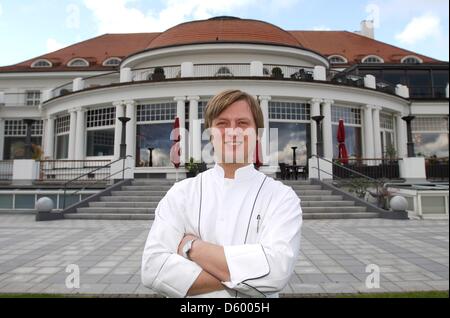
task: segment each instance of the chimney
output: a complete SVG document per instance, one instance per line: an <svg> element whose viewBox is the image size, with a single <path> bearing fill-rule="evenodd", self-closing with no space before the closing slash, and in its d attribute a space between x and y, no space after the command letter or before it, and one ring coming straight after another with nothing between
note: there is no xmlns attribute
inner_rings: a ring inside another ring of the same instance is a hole
<svg viewBox="0 0 450 318"><path fill-rule="evenodd" d="M367 37L373 39L375 39L374 26L374 21L372 20L363 20L361 23L361 30L356 32L356 33Z"/></svg>

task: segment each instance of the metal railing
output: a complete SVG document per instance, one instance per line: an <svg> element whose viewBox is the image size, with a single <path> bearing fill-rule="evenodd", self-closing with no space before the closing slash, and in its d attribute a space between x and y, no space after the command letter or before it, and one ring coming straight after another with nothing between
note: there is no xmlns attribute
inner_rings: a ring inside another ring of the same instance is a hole
<svg viewBox="0 0 450 318"><path fill-rule="evenodd" d="M384 186L385 182L382 180L375 179L351 168L338 164L335 162L324 158L320 158L313 154L312 157L317 159L317 167L311 167L314 169L318 170L318 177L321 181L321 174L325 174L332 177L334 185L344 191L355 195L361 199L369 201L369 195L377 200L377 206L381 208L386 208L387 204L387 199L390 194ZM329 172L320 168L320 160L332 165L332 173ZM347 175L344 178L335 173L335 169L336 165L341 171L345 171Z"/></svg>
<svg viewBox="0 0 450 318"><path fill-rule="evenodd" d="M181 77L181 65L171 65L169 66L160 66L145 68L132 69L133 76L132 74L132 81L162 81L168 79L173 79Z"/></svg>
<svg viewBox="0 0 450 318"><path fill-rule="evenodd" d="M448 181L449 179L449 163L448 158L427 158L425 162L426 171L426 175L428 180L441 181Z"/></svg>
<svg viewBox="0 0 450 318"><path fill-rule="evenodd" d="M53 98L66 95L72 92L73 88L73 81L69 81L71 82L65 83L51 90L51 98Z"/></svg>
<svg viewBox="0 0 450 318"><path fill-rule="evenodd" d="M13 160L0 160L0 181L11 181L13 177Z"/></svg>
<svg viewBox="0 0 450 318"><path fill-rule="evenodd" d="M109 72L109 73L92 76L84 78L83 77L84 84L84 89L96 87L107 86L113 84L120 83L120 73L119 71L115 71L113 72Z"/></svg>
<svg viewBox="0 0 450 318"><path fill-rule="evenodd" d="M220 64L194 64L194 77L203 77L207 78L222 77L250 77L250 64L240 63L222 63Z"/></svg>
<svg viewBox="0 0 450 318"><path fill-rule="evenodd" d="M102 179L110 173L109 168L97 169L105 167L105 164L109 164L111 160L41 160L39 163L39 181L66 181L83 174L85 178L78 180L84 182L93 182ZM94 173L90 173L91 168L96 168Z"/></svg>
<svg viewBox="0 0 450 318"><path fill-rule="evenodd" d="M28 93L24 92L20 93L4 93L4 97L3 104L7 107L9 106L14 107L30 106L29 107L35 106L39 106L41 102L41 97L39 98L28 98Z"/></svg>
<svg viewBox="0 0 450 318"><path fill-rule="evenodd" d="M85 185L85 178L94 175L98 175L97 171L106 170L111 171L111 166L116 163L123 161L123 168L111 174L111 173L105 176L101 179L97 179L94 185L99 183L100 181L104 182L105 181L109 181L111 177L112 177L122 172L122 181L124 178L124 174L126 170L130 169L129 167L125 167L125 162L128 158L132 158L131 154L126 156L118 159L114 161L110 162L106 165L99 167L72 179L64 183L63 204L63 211L66 207L66 198L69 194L69 196L73 196L87 188L87 185L71 193L67 194L68 185L77 182L83 182ZM89 184L90 188L94 184Z"/></svg>
<svg viewBox="0 0 450 318"><path fill-rule="evenodd" d="M310 80L310 81L314 80L314 75L313 77L314 70L312 67L297 65L284 65L268 64L264 64L263 70L264 76L269 77L282 79L287 78L298 80Z"/></svg>
<svg viewBox="0 0 450 318"><path fill-rule="evenodd" d="M358 158L356 159L348 159L347 163L343 164L341 159L333 159L333 162L337 164L333 166L333 174L342 178L348 178L349 174L347 170L341 168L346 167L358 172L369 177L376 179L400 179L399 161L403 159L395 158L390 159L384 158L381 159L377 158L373 159L363 158Z"/></svg>

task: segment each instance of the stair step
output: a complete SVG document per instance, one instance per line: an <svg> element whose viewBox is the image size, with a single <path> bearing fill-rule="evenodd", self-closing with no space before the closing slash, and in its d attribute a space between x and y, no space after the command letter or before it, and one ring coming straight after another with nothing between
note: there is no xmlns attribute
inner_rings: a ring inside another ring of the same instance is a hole
<svg viewBox="0 0 450 318"><path fill-rule="evenodd" d="M309 180L286 180L276 179L276 180L281 182L287 185L306 185L311 184L311 181Z"/></svg>
<svg viewBox="0 0 450 318"><path fill-rule="evenodd" d="M154 214L125 214L103 213L97 214L93 213L69 213L65 214L65 219L80 219L103 220L154 220Z"/></svg>
<svg viewBox="0 0 450 318"><path fill-rule="evenodd" d="M146 196L124 196L116 195L114 196L104 196L100 197L100 201L103 202L151 202L158 203L162 198L162 196L154 196L150 197Z"/></svg>
<svg viewBox="0 0 450 318"><path fill-rule="evenodd" d="M313 213L303 214L303 219L305 220L320 219L368 219L379 218L379 214L375 212L362 212L357 213Z"/></svg>
<svg viewBox="0 0 450 318"><path fill-rule="evenodd" d="M111 214L149 214L154 213L154 212L156 208L130 208L110 207L88 207L84 208L79 208L77 209L77 213L91 213L98 214L102 213Z"/></svg>
<svg viewBox="0 0 450 318"><path fill-rule="evenodd" d="M305 195L311 196L312 195L321 196L328 195L332 195L332 191L330 190L294 190L295 193L300 196Z"/></svg>
<svg viewBox="0 0 450 318"><path fill-rule="evenodd" d="M287 185L291 187L292 187L293 190L322 190L322 186L320 185Z"/></svg>
<svg viewBox="0 0 450 318"><path fill-rule="evenodd" d="M339 195L301 195L299 196L302 201L336 201L343 200L343 196Z"/></svg>
<svg viewBox="0 0 450 318"><path fill-rule="evenodd" d="M367 208L366 207L356 206L346 206L344 207L302 207L302 211L305 213L349 213L366 212Z"/></svg>
<svg viewBox="0 0 450 318"><path fill-rule="evenodd" d="M163 197L163 195L153 194L151 192L147 191L113 191L111 192L112 196L137 196L148 197L159 198Z"/></svg>
<svg viewBox="0 0 450 318"><path fill-rule="evenodd" d="M158 204L158 202L107 202L102 201L98 202L90 202L89 205L91 207L100 207L125 208L156 208Z"/></svg>
<svg viewBox="0 0 450 318"><path fill-rule="evenodd" d="M301 202L301 206L304 207L334 207L351 206L355 206L355 202L353 201L306 201L302 200Z"/></svg>
<svg viewBox="0 0 450 318"><path fill-rule="evenodd" d="M171 186L176 182L174 181L162 179L136 179L132 181L132 185L140 186L143 185L156 185Z"/></svg>
<svg viewBox="0 0 450 318"><path fill-rule="evenodd" d="M167 186L147 185L141 185L137 186L133 185L134 186L124 186L120 189L123 191L135 191L160 192L166 192L173 186Z"/></svg>

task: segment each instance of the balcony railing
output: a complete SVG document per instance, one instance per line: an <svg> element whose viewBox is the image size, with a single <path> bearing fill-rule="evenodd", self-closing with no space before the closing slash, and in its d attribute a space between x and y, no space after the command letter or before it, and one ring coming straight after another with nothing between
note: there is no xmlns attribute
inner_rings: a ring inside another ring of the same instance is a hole
<svg viewBox="0 0 450 318"><path fill-rule="evenodd" d="M83 78L84 84L84 88L90 88L97 87L106 86L117 83L120 83L120 73L119 71L115 71L109 73Z"/></svg>
<svg viewBox="0 0 450 318"><path fill-rule="evenodd" d="M173 79L181 77L181 65L171 65L169 66L165 66L145 68L134 69L132 79L134 81L162 81L168 79Z"/></svg>
<svg viewBox="0 0 450 318"><path fill-rule="evenodd" d="M31 97L29 93L24 92L22 93L5 93L3 94L3 98L2 102L0 99L0 104L3 104L7 107L20 107L27 106L31 107L35 106L39 106L41 102L40 96L38 97L32 96Z"/></svg>
<svg viewBox="0 0 450 318"><path fill-rule="evenodd" d="M0 181L11 181L13 177L13 160L0 160Z"/></svg>
<svg viewBox="0 0 450 318"><path fill-rule="evenodd" d="M288 79L286 78L297 80L308 80L312 81L314 78L313 74L314 70L312 67L302 66L289 65L285 65L265 64L263 70L264 76L269 77L280 79Z"/></svg>
<svg viewBox="0 0 450 318"><path fill-rule="evenodd" d="M341 168L340 169L340 165L351 169L374 179L400 179L399 163L398 163L400 159L395 158L391 159L375 159L359 158L357 159L349 159L348 163L344 164L340 159L334 159L333 161L339 165L333 165L333 174L341 178L348 178L352 177L349 173L347 169Z"/></svg>
<svg viewBox="0 0 450 318"><path fill-rule="evenodd" d="M43 160L39 162L39 181L56 181L58 182L71 180L79 176L87 173L93 170L93 169L102 167L110 163L110 160ZM88 174L79 180L81 182L95 182L103 180L110 175L110 167L99 170L94 173Z"/></svg>

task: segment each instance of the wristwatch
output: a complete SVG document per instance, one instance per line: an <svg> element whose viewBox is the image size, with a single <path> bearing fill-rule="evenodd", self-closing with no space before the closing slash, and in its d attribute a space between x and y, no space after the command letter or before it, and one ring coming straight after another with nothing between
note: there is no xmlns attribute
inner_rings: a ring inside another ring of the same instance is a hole
<svg viewBox="0 0 450 318"><path fill-rule="evenodd" d="M188 254L192 248L192 244L198 239L194 239L190 240L184 245L182 249L183 257L187 258L185 259L190 259Z"/></svg>

